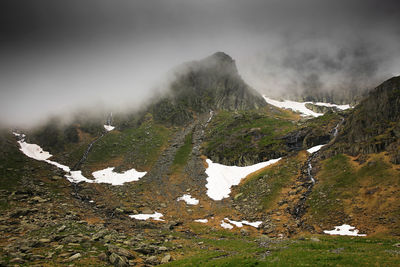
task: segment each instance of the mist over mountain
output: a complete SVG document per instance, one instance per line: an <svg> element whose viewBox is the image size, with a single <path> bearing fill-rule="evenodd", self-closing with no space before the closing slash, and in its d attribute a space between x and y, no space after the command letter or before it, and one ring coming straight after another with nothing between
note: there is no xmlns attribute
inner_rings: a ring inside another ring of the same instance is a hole
<svg viewBox="0 0 400 267"><path fill-rule="evenodd" d="M51 114L65 114L82 107L93 110L101 106L111 109L123 111L139 106L150 99L154 93L167 88L169 77L164 77L172 67L195 58L202 58L217 51L223 51L233 57L244 80L253 88L261 93L273 96L312 100L329 100L342 103L357 99L358 95L391 77L399 74L400 65L397 50L400 35L398 27L400 15L397 1L324 1L308 0L297 3L290 1L233 0L205 1L176 0L164 1L87 1L60 1L40 0L36 1L2 1L0 10L0 87L1 91L0 121L9 125L31 125L44 120Z"/></svg>

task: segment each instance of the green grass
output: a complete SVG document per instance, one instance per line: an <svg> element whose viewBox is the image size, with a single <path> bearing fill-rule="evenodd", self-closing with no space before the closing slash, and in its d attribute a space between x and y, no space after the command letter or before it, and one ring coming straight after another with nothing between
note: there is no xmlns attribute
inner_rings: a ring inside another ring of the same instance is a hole
<svg viewBox="0 0 400 267"><path fill-rule="evenodd" d="M266 169L261 172L254 175L245 180L243 184L239 188L239 193L243 193L242 194L239 199L247 198L247 196L263 190L263 186L268 186L266 193L257 195L258 205L262 206L264 210L270 208L274 205L279 194L284 187L288 186L293 176L297 175L298 171L301 167L302 162L299 157L292 157L287 159L283 159L284 163L281 163L275 167Z"/></svg>
<svg viewBox="0 0 400 267"><path fill-rule="evenodd" d="M272 151L282 151L284 148L283 140L278 138L282 136L295 128L295 126L291 120L277 117L273 117L265 113L258 111L242 111L236 112L220 111L213 119L210 126L206 132L205 144L204 148L207 155L217 157L221 159L225 159L225 162L232 164L240 162L244 157L258 162L258 155L264 153L269 153Z"/></svg>
<svg viewBox="0 0 400 267"><path fill-rule="evenodd" d="M123 157L123 163L128 165L133 163L137 167L147 167L152 166L156 160L162 148L167 142L171 132L169 129L153 122L153 120L149 119L136 128L130 128L121 132L113 131L109 133L93 145L93 147L89 155L85 165L108 162L107 161L118 158Z"/></svg>
<svg viewBox="0 0 400 267"><path fill-rule="evenodd" d="M185 141L184 143L177 151L174 158L172 168L174 170L176 170L184 166L189 158L193 146L192 141L192 133L190 133L185 136Z"/></svg>
<svg viewBox="0 0 400 267"><path fill-rule="evenodd" d="M344 208L344 202L335 200L347 199L351 200L355 197L359 195L359 189L363 186L371 187L376 186L384 187L394 185L399 185L398 172L397 175L391 170L391 166L380 157L376 156L372 162L363 164L358 170L351 163L349 157L342 154L339 154L322 162L322 167L317 177L319 180L312 193L308 202L310 206L312 215L315 219L320 218L326 218L337 212L343 212Z"/></svg>
<svg viewBox="0 0 400 267"><path fill-rule="evenodd" d="M190 251L183 251L191 255L162 266L396 266L400 263L400 248L392 246L399 241L394 239L360 238L336 236L316 236L320 241L314 241L309 238L280 240L281 239L262 239L246 237L226 231L212 231L207 235L190 241L194 243L190 247ZM197 242L202 242L200 247ZM267 242L261 242L267 240Z"/></svg>

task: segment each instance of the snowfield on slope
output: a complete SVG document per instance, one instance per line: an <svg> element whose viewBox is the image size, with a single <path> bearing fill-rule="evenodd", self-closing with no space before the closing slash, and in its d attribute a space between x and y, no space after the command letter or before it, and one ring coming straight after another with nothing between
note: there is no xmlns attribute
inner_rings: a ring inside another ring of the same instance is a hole
<svg viewBox="0 0 400 267"><path fill-rule="evenodd" d="M199 200L195 198L194 198L189 194L184 194L183 196L178 198L177 201L184 201L189 205L197 205L199 204Z"/></svg>
<svg viewBox="0 0 400 267"><path fill-rule="evenodd" d="M324 230L324 233L331 235L335 235L352 236L366 236L366 234L358 234L359 230L355 229L355 227L345 224L344 224L340 226L335 226L335 229L333 230Z"/></svg>
<svg viewBox="0 0 400 267"><path fill-rule="evenodd" d="M250 222L246 220L241 221L237 221L231 220L227 218L223 218L231 224L235 225L235 226L240 228L244 226L242 225L246 225L251 226L257 228L262 224L262 221Z"/></svg>
<svg viewBox="0 0 400 267"><path fill-rule="evenodd" d="M323 146L326 146L324 145L318 145L313 147L312 147L308 149L307 148L307 152L311 154L316 152L320 150Z"/></svg>
<svg viewBox="0 0 400 267"><path fill-rule="evenodd" d="M86 182L89 183L107 183L113 185L121 185L127 182L137 181L148 173L146 172L139 172L134 169L131 169L122 173L117 173L113 171L115 167L110 167L105 169L94 172L92 174L95 179L93 180L89 179L82 175L81 170L71 171L69 167L53 161L48 159L53 156L49 152L45 151L38 145L25 142L25 135L16 133L12 133L19 138L18 144L20 145L20 151L28 157L39 161L43 161L47 163L55 166L61 169L66 172L65 177L72 183Z"/></svg>
<svg viewBox="0 0 400 267"><path fill-rule="evenodd" d="M82 182L93 183L94 181L95 180L91 180L83 176L81 171L70 171L69 173L65 174L65 177L72 183L77 183Z"/></svg>
<svg viewBox="0 0 400 267"><path fill-rule="evenodd" d="M194 222L203 223L207 223L208 221L208 219L197 219L195 220L194 221Z"/></svg>
<svg viewBox="0 0 400 267"><path fill-rule="evenodd" d="M141 220L145 220L152 219L156 221L164 221L164 220L160 218L163 217L163 214L156 212L153 214L143 214L129 215L129 217L134 219Z"/></svg>
<svg viewBox="0 0 400 267"><path fill-rule="evenodd" d="M228 166L213 162L209 159L206 160L208 166L206 170L206 174L208 175L207 180L206 189L207 187L207 194L211 199L216 200L221 200L228 197L231 191L231 187L234 185L238 185L243 178L252 173L277 162L282 158L278 158L263 162L253 165L244 167L234 166Z"/></svg>
<svg viewBox="0 0 400 267"><path fill-rule="evenodd" d="M229 229L233 229L233 226L231 224L227 223L223 220L222 220L220 225L222 228Z"/></svg>
<svg viewBox="0 0 400 267"><path fill-rule="evenodd" d="M35 144L31 144L26 142L24 138L25 138L25 134L19 134L14 132L13 134L21 139L17 142L20 146L20 151L28 157L39 161L43 161L55 166L61 169L66 172L70 172L70 168L69 167L50 160L48 159L52 157L53 156L49 152L45 151L39 146Z"/></svg>
<svg viewBox="0 0 400 267"><path fill-rule="evenodd" d="M147 172L139 172L134 169L131 169L121 173L114 172L114 167L110 167L105 169L93 172L92 174L95 179L96 184L97 183L106 183L114 185L121 185L127 182L137 181L141 178L147 174Z"/></svg>
<svg viewBox="0 0 400 267"><path fill-rule="evenodd" d="M350 108L350 105L338 105L329 103L317 102L316 103L310 102L299 102L287 100L281 101L276 100L269 98L264 95L263 96L263 97L267 103L280 108L289 109L298 112L302 114L302 116L311 116L316 117L324 115L321 113L317 113L311 110L306 107L306 104L313 104L319 106L331 107L335 107L341 110L345 110Z"/></svg>

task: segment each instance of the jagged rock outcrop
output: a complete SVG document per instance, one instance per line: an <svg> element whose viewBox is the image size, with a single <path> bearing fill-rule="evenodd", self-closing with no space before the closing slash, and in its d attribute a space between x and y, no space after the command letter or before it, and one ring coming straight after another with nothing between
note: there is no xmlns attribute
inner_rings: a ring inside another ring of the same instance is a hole
<svg viewBox="0 0 400 267"><path fill-rule="evenodd" d="M150 109L153 114L155 119L159 121L169 122L173 124L182 124L192 119L194 115L209 112L209 110L238 110L257 109L266 105L265 101L260 94L248 86L242 79L238 73L235 61L228 55L222 52L218 52L202 60L190 62L183 65L176 71L176 79L171 83L169 93L155 104L152 105Z"/></svg>
<svg viewBox="0 0 400 267"><path fill-rule="evenodd" d="M360 153L377 153L386 150L390 153L392 161L396 163L400 163L399 149L400 145L399 139L400 137L400 76L389 79L373 90L353 111L345 122L343 128L338 137L338 141L335 147L341 152L346 152L352 155L356 155Z"/></svg>

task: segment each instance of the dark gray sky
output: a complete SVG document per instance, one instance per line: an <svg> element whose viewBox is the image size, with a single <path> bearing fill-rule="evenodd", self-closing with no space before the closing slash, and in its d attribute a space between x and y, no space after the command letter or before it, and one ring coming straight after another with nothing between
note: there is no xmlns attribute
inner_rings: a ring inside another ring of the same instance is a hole
<svg viewBox="0 0 400 267"><path fill-rule="evenodd" d="M326 90L351 87L369 87L389 77L400 74L400 1L382 0L300 0L132 0L11 0L0 2L0 122L17 125L32 124L51 115L67 112L83 106L95 109L104 105L115 110L136 107L151 95L155 87L162 88L169 70L182 62L202 58L217 51L224 51L236 59L239 70L245 80L257 90L271 94L304 90L310 77L316 78L320 87Z"/></svg>

